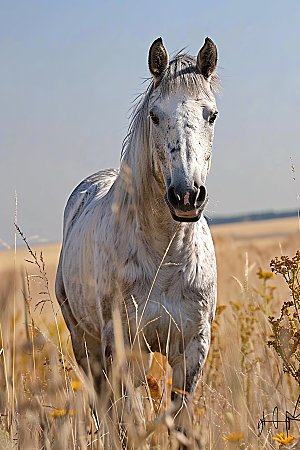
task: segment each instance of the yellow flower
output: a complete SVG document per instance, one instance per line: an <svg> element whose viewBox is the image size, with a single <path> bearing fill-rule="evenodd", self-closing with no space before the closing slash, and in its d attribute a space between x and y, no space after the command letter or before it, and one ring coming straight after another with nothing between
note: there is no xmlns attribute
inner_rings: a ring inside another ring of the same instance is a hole
<svg viewBox="0 0 300 450"><path fill-rule="evenodd" d="M274 276L273 272L265 271L261 268L260 267L257 273L258 278L260 279L269 280L267 279L272 279Z"/></svg>
<svg viewBox="0 0 300 450"><path fill-rule="evenodd" d="M227 305L218 305L216 308L216 315L221 314L227 307Z"/></svg>
<svg viewBox="0 0 300 450"><path fill-rule="evenodd" d="M69 411L65 409L54 409L50 414L50 416L56 419L57 418L61 418L67 416L65 415L69 415L71 417L75 416L74 415L74 410L69 410Z"/></svg>
<svg viewBox="0 0 300 450"><path fill-rule="evenodd" d="M197 407L195 411L198 416L203 415L205 411L203 408L201 408Z"/></svg>
<svg viewBox="0 0 300 450"><path fill-rule="evenodd" d="M53 410L50 414L53 418L57 418L64 417L66 414L66 410L64 409L57 409Z"/></svg>
<svg viewBox="0 0 300 450"><path fill-rule="evenodd" d="M294 436L290 435L289 436L285 433L277 433L276 436L278 437L273 437L272 439L278 442L279 442L280 445L286 445L292 442L295 438Z"/></svg>
<svg viewBox="0 0 300 450"><path fill-rule="evenodd" d="M76 391L80 389L81 388L81 384L79 380L72 380L71 382L71 386L74 392L75 391Z"/></svg>
<svg viewBox="0 0 300 450"><path fill-rule="evenodd" d="M238 442L245 437L243 433L236 432L232 432L223 436L223 440L229 442Z"/></svg>

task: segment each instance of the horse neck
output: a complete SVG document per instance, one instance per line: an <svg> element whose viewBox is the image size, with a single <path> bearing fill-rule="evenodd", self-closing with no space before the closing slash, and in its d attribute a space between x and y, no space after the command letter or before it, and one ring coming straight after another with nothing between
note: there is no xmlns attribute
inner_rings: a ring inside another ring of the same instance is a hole
<svg viewBox="0 0 300 450"><path fill-rule="evenodd" d="M166 204L164 198L164 187L153 174L150 149L134 148L141 153L136 157L128 152L123 161L118 179L118 186L120 198L120 211L124 221L131 224L131 229L138 230L134 239L147 248L146 250L158 255L159 257L163 256L171 241L172 243L168 255L176 253L179 258L181 252L189 251L186 245L186 242L192 243L196 237L195 230L197 225L193 223L179 223L174 221Z"/></svg>

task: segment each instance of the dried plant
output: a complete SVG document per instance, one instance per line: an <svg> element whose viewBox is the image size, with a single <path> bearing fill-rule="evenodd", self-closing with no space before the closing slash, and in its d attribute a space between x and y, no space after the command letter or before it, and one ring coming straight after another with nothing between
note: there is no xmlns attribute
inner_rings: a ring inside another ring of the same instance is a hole
<svg viewBox="0 0 300 450"><path fill-rule="evenodd" d="M300 386L300 251L298 250L293 258L286 256L276 257L272 259L270 265L272 272L282 275L290 292L291 299L283 302L279 318L271 316L269 318L273 333L272 338L268 341L268 345L274 348L277 353L283 361L283 367L284 371L290 374L297 382Z"/></svg>

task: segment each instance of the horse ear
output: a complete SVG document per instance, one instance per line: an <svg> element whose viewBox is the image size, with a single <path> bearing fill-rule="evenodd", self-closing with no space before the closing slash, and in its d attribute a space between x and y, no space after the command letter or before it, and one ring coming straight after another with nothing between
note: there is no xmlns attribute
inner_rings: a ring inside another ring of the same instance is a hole
<svg viewBox="0 0 300 450"><path fill-rule="evenodd" d="M215 69L217 64L217 48L213 41L208 37L206 37L205 42L203 46L200 50L197 57L197 67L206 80L208 79Z"/></svg>
<svg viewBox="0 0 300 450"><path fill-rule="evenodd" d="M167 68L169 64L169 58L167 50L164 46L161 38L157 38L152 44L149 50L148 61L149 69L154 78L157 86L164 72Z"/></svg>

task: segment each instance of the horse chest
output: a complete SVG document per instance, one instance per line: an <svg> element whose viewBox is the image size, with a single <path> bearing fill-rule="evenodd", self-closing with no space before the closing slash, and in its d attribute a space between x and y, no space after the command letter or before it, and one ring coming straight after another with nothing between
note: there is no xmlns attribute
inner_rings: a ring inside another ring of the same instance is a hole
<svg viewBox="0 0 300 450"><path fill-rule="evenodd" d="M184 336L185 340L189 340L199 332L202 322L208 320L214 308L215 296L215 277L214 258L212 257L210 269L201 270L203 264L200 260L191 265L183 266L179 264L162 266L154 285L151 277L148 281L144 278L136 279L132 286L131 296L127 296L127 307L132 327L134 327L138 316L139 326L152 349L159 350L159 346L163 346L168 341L168 337L176 338Z"/></svg>

